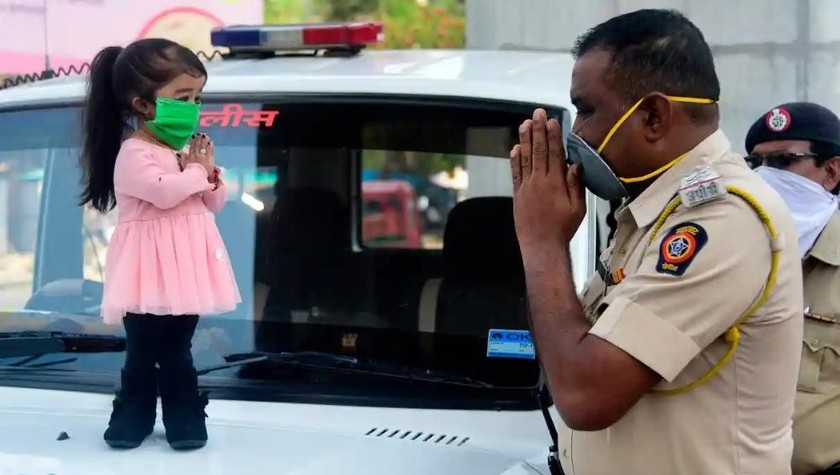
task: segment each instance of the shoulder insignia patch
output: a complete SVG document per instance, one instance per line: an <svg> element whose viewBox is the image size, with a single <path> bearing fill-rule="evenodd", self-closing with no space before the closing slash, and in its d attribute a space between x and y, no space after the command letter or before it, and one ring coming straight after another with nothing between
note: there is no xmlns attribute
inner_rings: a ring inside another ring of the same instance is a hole
<svg viewBox="0 0 840 475"><path fill-rule="evenodd" d="M708 240L708 235L703 227L693 222L684 222L673 227L663 238L660 245L658 261L656 271L663 274L682 276L694 259L697 253L704 247Z"/></svg>

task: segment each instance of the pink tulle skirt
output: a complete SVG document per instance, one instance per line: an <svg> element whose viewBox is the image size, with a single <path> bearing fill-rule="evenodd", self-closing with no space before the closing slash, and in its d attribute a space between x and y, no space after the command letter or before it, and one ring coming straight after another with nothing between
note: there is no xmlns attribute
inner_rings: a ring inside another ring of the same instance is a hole
<svg viewBox="0 0 840 475"><path fill-rule="evenodd" d="M146 313L160 315L203 315L223 313L234 310L241 299L224 243L215 224L214 214L207 213L167 216L151 220L122 222L118 224L108 245L105 272L104 295L101 313L105 322L112 324L120 323L126 313Z"/></svg>

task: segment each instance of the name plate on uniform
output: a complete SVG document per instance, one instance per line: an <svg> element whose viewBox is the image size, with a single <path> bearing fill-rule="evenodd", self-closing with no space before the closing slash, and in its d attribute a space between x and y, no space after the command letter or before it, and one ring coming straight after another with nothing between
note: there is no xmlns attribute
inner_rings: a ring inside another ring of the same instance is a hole
<svg viewBox="0 0 840 475"><path fill-rule="evenodd" d="M683 206L692 207L721 198L727 194L727 189L723 183L720 175L710 167L703 167L694 170L692 173L682 178L681 185L678 192L682 202Z"/></svg>
<svg viewBox="0 0 840 475"><path fill-rule="evenodd" d="M498 358L535 359L535 349L530 332L525 330L490 329L488 333L487 358Z"/></svg>

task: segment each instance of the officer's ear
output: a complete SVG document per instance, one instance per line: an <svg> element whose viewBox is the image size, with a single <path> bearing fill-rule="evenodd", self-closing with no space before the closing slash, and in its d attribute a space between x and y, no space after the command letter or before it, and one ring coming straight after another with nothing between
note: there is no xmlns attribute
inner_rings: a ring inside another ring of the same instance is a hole
<svg viewBox="0 0 840 475"><path fill-rule="evenodd" d="M641 115L643 122L645 137L649 142L655 142L666 136L671 129L674 115L674 103L663 93L655 92L645 98L639 106L639 110L643 112Z"/></svg>
<svg viewBox="0 0 840 475"><path fill-rule="evenodd" d="M822 165L826 173L823 185L825 188L835 194L837 194L840 189L840 157L834 157L828 160Z"/></svg>

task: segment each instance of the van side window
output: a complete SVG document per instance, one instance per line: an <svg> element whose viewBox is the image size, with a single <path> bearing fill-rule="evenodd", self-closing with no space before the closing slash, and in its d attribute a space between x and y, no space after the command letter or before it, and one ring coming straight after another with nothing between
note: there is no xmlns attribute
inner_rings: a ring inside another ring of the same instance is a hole
<svg viewBox="0 0 840 475"><path fill-rule="evenodd" d="M107 245L117 223L117 209L115 208L104 215L89 208L84 210L83 222L84 246L84 278L91 281L104 282L104 274Z"/></svg>
<svg viewBox="0 0 840 475"><path fill-rule="evenodd" d="M532 107L481 101L426 100L406 103L384 98L314 101L303 98L279 98L276 102L232 104L206 100L200 128L214 139L216 164L223 168L227 204L214 217L224 240L243 302L230 313L202 317L194 348L197 360L219 365L221 356L233 352L345 352L467 375L497 385L525 387L537 380L534 361L487 357L487 336L490 328L527 330L524 278L513 221L509 151L517 139L520 120ZM107 263L107 245L118 223L116 209L104 214L80 206L79 107L54 107L0 112L0 312L0 329L15 321L19 328L114 333L122 328L104 325L99 315ZM98 369L119 365L119 358L97 358ZM345 334L359 335L354 347L345 347ZM93 363L79 359L78 368Z"/></svg>
<svg viewBox="0 0 840 475"><path fill-rule="evenodd" d="M48 150L32 149L0 151L0 310L5 310L22 308L32 294L39 213L42 192L44 166Z"/></svg>

